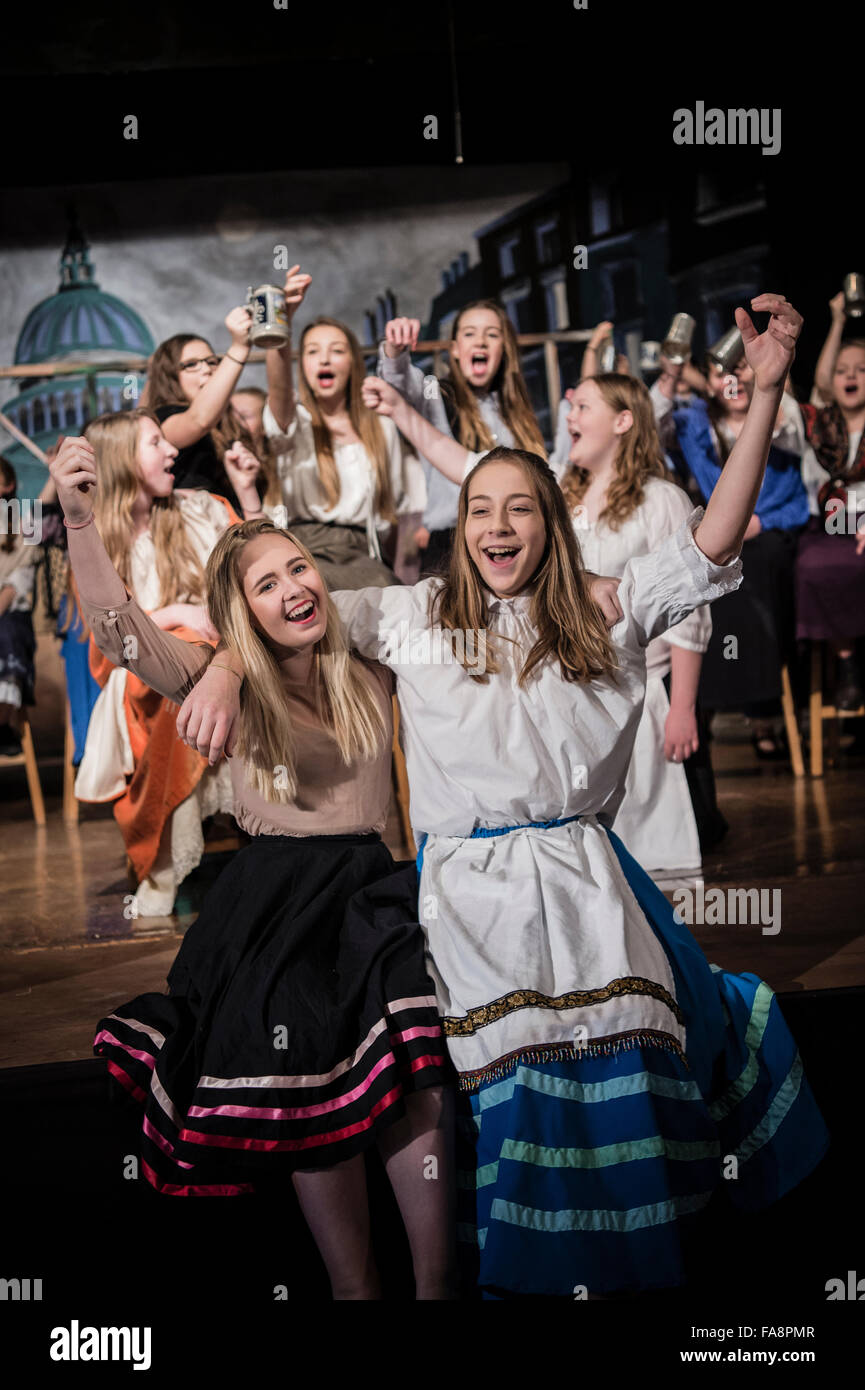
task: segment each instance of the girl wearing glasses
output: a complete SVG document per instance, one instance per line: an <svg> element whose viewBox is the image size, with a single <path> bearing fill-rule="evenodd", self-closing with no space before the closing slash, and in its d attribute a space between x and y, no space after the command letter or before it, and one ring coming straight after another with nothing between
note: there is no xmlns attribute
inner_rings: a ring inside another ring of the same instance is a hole
<svg viewBox="0 0 865 1390"><path fill-rule="evenodd" d="M179 450L173 472L178 488L201 488L226 498L240 517L262 515L262 500L279 502L278 488L255 450L252 435L231 407L231 398L250 352L248 337L250 311L242 306L234 308L224 320L231 336L230 348L221 359L206 340L189 334L177 334L160 344L151 358L147 386L141 402L153 410L164 427L165 438Z"/></svg>

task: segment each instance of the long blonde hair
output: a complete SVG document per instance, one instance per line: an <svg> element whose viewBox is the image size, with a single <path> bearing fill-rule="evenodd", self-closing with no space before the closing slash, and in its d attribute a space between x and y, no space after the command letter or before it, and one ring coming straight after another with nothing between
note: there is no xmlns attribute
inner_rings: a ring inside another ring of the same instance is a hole
<svg viewBox="0 0 865 1390"><path fill-rule="evenodd" d="M373 465L375 485L374 507L379 516L393 525L396 521L395 502L389 473L387 444L383 427L377 414L364 405L361 395L362 384L367 371L358 340L349 327L337 319L323 315L316 318L306 325L301 336L298 355L299 369L299 399L311 415L314 444L320 477L330 509L336 505L340 496L340 484L331 432L305 373L303 362L304 342L309 331L322 326L336 328L344 334L350 348L351 366L346 389L346 408L353 428Z"/></svg>
<svg viewBox="0 0 865 1390"><path fill-rule="evenodd" d="M101 415L86 426L84 434L95 450L98 482L94 503L97 525L112 563L126 586L131 591L131 553L135 535L132 509L140 491L141 483L137 460L139 438L142 422L147 419L159 425L157 418L148 408ZM204 571L189 538L177 498L173 493L167 497L153 499L149 524L154 545L160 594L159 607L178 602L202 602L205 590Z"/></svg>
<svg viewBox="0 0 865 1390"><path fill-rule="evenodd" d="M287 804L294 800L297 791L296 744L286 693L275 657L265 637L254 628L239 572L239 559L249 542L265 534L289 539L313 570L317 568L310 552L292 533L260 517L229 527L218 540L207 561L207 601L211 620L228 648L241 656L245 677L240 696L239 735L235 752L248 763L250 783L267 802ZM387 733L380 708L349 651L337 610L325 587L327 621L325 635L315 646L310 683L319 719L336 744L345 765L357 759L371 759L380 752Z"/></svg>
<svg viewBox="0 0 865 1390"><path fill-rule="evenodd" d="M617 414L628 409L633 417L633 426L620 436L614 467L614 476L607 490L606 504L598 519L615 531L644 501L644 482L651 477L667 477L667 470L656 424L650 395L644 383L626 374L605 373L585 379L594 382L606 404ZM572 465L562 480L561 486L570 512L574 511L588 488L591 476L587 470Z"/></svg>
<svg viewBox="0 0 865 1390"><path fill-rule="evenodd" d="M452 325L452 336L455 341L462 317L471 310L484 309L496 313L503 336L503 352L501 364L489 388L499 393L503 420L513 434L515 447L545 456L546 452L543 438L532 408L521 364L515 331L503 307L494 300L485 299L472 302L461 309ZM452 392L455 417L452 427L456 440L472 452L493 448L495 441L479 410L477 395L460 368L456 353L452 351L449 358L450 375L444 383Z"/></svg>
<svg viewBox="0 0 865 1390"><path fill-rule="evenodd" d="M443 586L432 596L430 618L449 630L478 633L487 631L489 611L482 580L468 549L465 533L470 485L481 468L500 462L520 465L538 501L545 522L546 544L541 561L532 579L530 616L538 635L518 676L522 687L534 669L549 659L558 659L562 679L582 683L613 675L618 665L600 608L591 597L577 540L559 484L546 462L535 453L498 446L479 461L463 482L460 493L457 523L449 567ZM498 672L501 667L486 635L486 672ZM486 682L486 674L472 673L468 657L462 663L476 681Z"/></svg>

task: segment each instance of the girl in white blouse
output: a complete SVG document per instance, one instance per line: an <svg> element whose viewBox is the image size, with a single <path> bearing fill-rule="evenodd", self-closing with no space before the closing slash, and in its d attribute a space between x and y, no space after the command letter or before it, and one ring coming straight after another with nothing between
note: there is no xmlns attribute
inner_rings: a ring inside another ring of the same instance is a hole
<svg viewBox="0 0 865 1390"><path fill-rule="evenodd" d="M488 1297L523 1293L580 1296L687 1282L682 1240L718 1188L747 1210L769 1204L807 1176L825 1152L828 1137L772 991L754 978L712 969L670 905L608 829L621 803L646 688L646 648L653 638L740 583L739 549L761 483L778 403L802 319L782 297L764 294L751 302L771 320L761 336L743 310L736 314L757 379L748 418L710 502L655 551L628 561L619 589L620 618L608 634L588 593L571 522L556 478L541 458L515 449L495 449L465 478L450 574L411 586L334 595L352 646L394 668L420 859L419 912L463 1109L460 1235L475 1279ZM210 747L214 720L236 705L233 676L218 670L180 712L180 731L194 718L200 743ZM737 1182L723 1182L729 1155L736 1155ZM383 409L403 410L377 386Z"/></svg>
<svg viewBox="0 0 865 1390"><path fill-rule="evenodd" d="M622 576L629 558L654 551L686 521L694 508L683 490L668 479L649 394L644 384L625 374L604 374L583 380L574 393L569 417L570 467L561 482L585 565L601 573ZM626 782L626 794L615 821L616 832L640 864L653 876L690 875L701 871L700 829L711 842L726 825L716 807L707 750L703 748L699 773L693 769L703 824L699 829L685 768L701 746L696 700L702 658L713 629L708 607L701 607L649 644L646 652L647 672L646 698Z"/></svg>
<svg viewBox="0 0 865 1390"><path fill-rule="evenodd" d="M299 401L295 399L290 343L267 352L268 396L263 423L276 457L283 492L284 520L311 551L330 587L349 588L400 583L383 558L401 513L422 513L426 504L426 486L419 460L407 451L392 421L380 420L361 400L364 365L359 343L349 328L334 318L319 316L302 331L299 357ZM286 276L286 305L290 322L311 281L296 265Z"/></svg>

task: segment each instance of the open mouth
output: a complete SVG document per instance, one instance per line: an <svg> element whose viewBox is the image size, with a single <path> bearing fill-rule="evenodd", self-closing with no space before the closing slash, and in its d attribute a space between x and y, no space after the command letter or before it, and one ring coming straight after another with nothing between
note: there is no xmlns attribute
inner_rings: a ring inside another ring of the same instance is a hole
<svg viewBox="0 0 865 1390"><path fill-rule="evenodd" d="M324 369L317 374L317 379L320 386L327 387L333 385L335 378L334 372Z"/></svg>
<svg viewBox="0 0 865 1390"><path fill-rule="evenodd" d="M471 370L474 375L481 375L485 373L489 365L489 355L487 351L483 350L477 350L472 353L470 362Z"/></svg>
<svg viewBox="0 0 865 1390"><path fill-rule="evenodd" d="M287 613L286 620L297 625L307 625L313 621L317 615L317 606L313 600L308 600L298 605Z"/></svg>
<svg viewBox="0 0 865 1390"><path fill-rule="evenodd" d="M859 389L858 383L855 382L851 383L846 383L843 388L845 394L849 396L855 395Z"/></svg>
<svg viewBox="0 0 865 1390"><path fill-rule="evenodd" d="M491 564L495 567L506 567L513 563L522 548L521 546L504 546L497 545L485 548L483 552Z"/></svg>

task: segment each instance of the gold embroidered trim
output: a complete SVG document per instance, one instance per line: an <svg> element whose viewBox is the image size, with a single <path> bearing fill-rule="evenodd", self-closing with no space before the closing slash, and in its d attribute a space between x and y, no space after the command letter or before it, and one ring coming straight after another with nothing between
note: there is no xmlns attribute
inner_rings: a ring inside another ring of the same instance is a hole
<svg viewBox="0 0 865 1390"><path fill-rule="evenodd" d="M575 1044L542 1044L528 1048L521 1048L477 1070L458 1073L458 1090L474 1094L484 1085L494 1083L513 1074L519 1065L563 1061L581 1061L636 1048L655 1047L671 1053L681 1060L686 1068L690 1069L686 1056L679 1042L670 1035L655 1030L641 1029L614 1035L580 1047Z"/></svg>
<svg viewBox="0 0 865 1390"><path fill-rule="evenodd" d="M463 1017L445 1017L441 1020L445 1037L467 1037L513 1012L525 1008L537 1008L560 1010L585 1007L605 1002L612 998L628 994L641 994L655 998L667 1006L680 1024L684 1026L684 1016L676 1001L664 987L654 981L640 977L622 977L594 990L574 991L553 997L531 989L514 990L489 1003L473 1008Z"/></svg>

